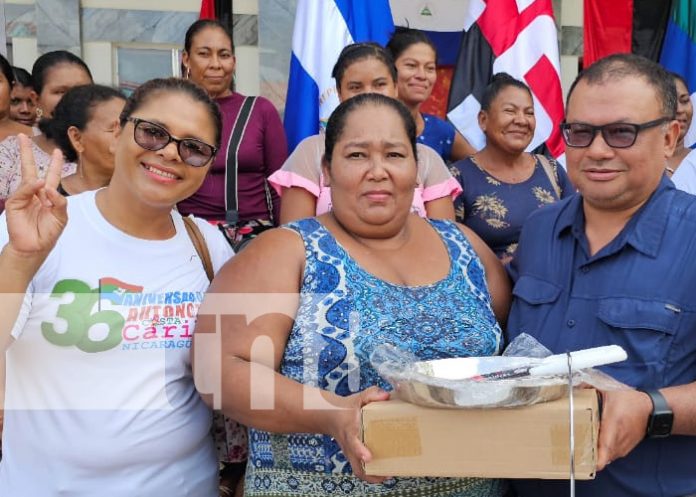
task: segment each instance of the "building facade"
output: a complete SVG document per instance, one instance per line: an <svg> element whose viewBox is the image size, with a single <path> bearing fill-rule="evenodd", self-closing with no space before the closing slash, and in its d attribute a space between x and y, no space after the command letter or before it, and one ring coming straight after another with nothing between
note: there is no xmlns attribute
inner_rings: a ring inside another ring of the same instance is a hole
<svg viewBox="0 0 696 497"><path fill-rule="evenodd" d="M50 50L67 49L81 56L92 70L96 82L115 86L129 91L142 82L156 76L179 75L181 52L187 27L198 18L201 0L6 0L0 2L4 9L8 56L13 64L30 70L37 56ZM232 0L233 32L237 58L236 87L241 93L266 95L282 112L285 103L294 17L297 0ZM553 0L559 31L562 81L564 89L568 88L578 71L578 60L582 52L582 0ZM399 9L402 2L423 4L423 8L430 6L435 15L443 15L443 9L436 8L439 0L391 0L394 11ZM460 9L466 9L466 0L457 0Z"/></svg>

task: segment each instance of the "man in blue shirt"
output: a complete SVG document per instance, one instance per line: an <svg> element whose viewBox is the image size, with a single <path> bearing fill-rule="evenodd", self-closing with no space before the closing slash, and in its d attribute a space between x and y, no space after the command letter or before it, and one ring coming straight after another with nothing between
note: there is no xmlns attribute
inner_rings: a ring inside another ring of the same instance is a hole
<svg viewBox="0 0 696 497"><path fill-rule="evenodd" d="M617 343L627 351L629 360L601 369L635 389L603 392L603 412L600 426L597 477L592 481L576 483L578 497L681 497L696 492L696 197L677 191L664 174L666 158L672 155L679 132L674 85L665 71L655 63L634 55L620 54L599 61L579 75L568 94L566 122L562 125L569 177L580 193L536 212L526 221L510 272L514 281L514 300L508 323L508 340L526 331L555 353ZM541 497L567 495L568 481L513 481L519 497Z"/></svg>

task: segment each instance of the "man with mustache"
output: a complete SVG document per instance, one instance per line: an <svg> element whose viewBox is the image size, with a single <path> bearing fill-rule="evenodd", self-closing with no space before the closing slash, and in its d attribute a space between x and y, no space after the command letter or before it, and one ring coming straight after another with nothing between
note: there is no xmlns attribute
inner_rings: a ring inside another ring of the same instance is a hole
<svg viewBox="0 0 696 497"><path fill-rule="evenodd" d="M517 253L510 270L514 283L514 301L507 327L508 340L526 331L555 353L617 343L629 353L627 361L602 368L606 373L634 388L603 392L596 480L576 483L578 497L676 497L696 493L696 275L696 197L677 191L664 173L666 161L673 153L679 134L674 83L664 69L647 59L629 54L617 54L599 61L580 74L569 91L563 132L569 176L579 194L533 213L523 228ZM567 494L568 481L513 481L519 497L543 497Z"/></svg>

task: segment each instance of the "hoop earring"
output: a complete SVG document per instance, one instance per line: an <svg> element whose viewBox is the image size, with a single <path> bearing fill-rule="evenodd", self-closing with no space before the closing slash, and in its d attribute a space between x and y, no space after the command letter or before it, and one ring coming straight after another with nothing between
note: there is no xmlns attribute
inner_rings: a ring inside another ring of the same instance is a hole
<svg viewBox="0 0 696 497"><path fill-rule="evenodd" d="M82 180L84 180L84 174L82 157L82 153L78 153L77 170L76 172L79 172L79 175Z"/></svg>
<svg viewBox="0 0 696 497"><path fill-rule="evenodd" d="M43 112L42 108L38 107L37 106L36 113L36 117L37 121L41 119L43 116Z"/></svg>
<svg viewBox="0 0 696 497"><path fill-rule="evenodd" d="M190 79L190 67L188 66L186 66L186 70L184 78L186 79Z"/></svg>

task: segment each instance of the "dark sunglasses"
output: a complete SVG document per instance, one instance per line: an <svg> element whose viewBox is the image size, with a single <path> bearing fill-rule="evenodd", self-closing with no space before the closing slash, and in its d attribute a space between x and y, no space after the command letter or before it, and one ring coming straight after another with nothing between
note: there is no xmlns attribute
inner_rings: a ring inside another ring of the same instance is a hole
<svg viewBox="0 0 696 497"><path fill-rule="evenodd" d="M580 148L589 147L594 140L598 132L601 132L603 138L607 145L613 148L630 148L635 142L639 133L646 129L652 128L674 119L669 117L663 117L642 124L626 123L613 123L597 126L585 123L569 123L565 122L560 125L563 138L566 144L571 147Z"/></svg>
<svg viewBox="0 0 696 497"><path fill-rule="evenodd" d="M217 148L197 139L191 138L178 139L173 137L163 126L141 119L133 117L126 119L134 124L134 140L141 147L147 150L153 151L157 151L166 147L169 143L174 142L177 146L178 153L184 163L194 167L203 167L216 155Z"/></svg>

